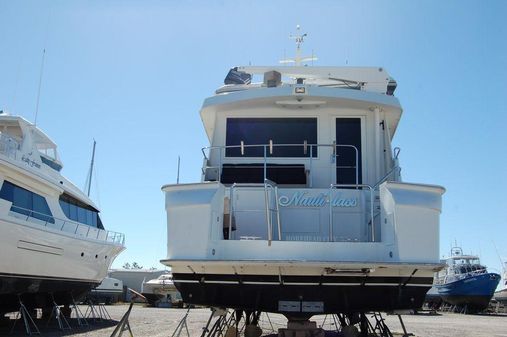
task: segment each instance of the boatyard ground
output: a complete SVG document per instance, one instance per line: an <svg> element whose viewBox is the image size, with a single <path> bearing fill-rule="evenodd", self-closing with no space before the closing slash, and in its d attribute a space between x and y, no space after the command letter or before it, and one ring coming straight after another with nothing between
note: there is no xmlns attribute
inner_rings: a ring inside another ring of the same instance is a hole
<svg viewBox="0 0 507 337"><path fill-rule="evenodd" d="M445 313L434 315L427 314L413 315L404 315L403 318L408 331L419 337L507 337L507 314L493 315L466 315ZM151 308L136 304L132 310L129 321L135 337L141 336L170 337L181 319L186 314L186 309ZM116 325L128 308L128 305L115 305L106 307L113 321L95 323L89 328L78 328L75 319L70 320L73 331L60 332L56 327L56 323L52 323L52 327L46 327L46 322L37 322L43 336L64 336L89 337L110 336ZM190 311L187 322L191 337L200 336L204 325L209 317L210 309L195 308ZM265 334L272 334L274 330L287 325L284 316L270 313L269 317L262 315L260 324ZM0 336L25 336L20 320L16 326L15 333L9 334L12 322L3 321L0 327ZM402 329L396 316L384 316L391 331L401 333ZM324 326L326 330L332 330L333 328L328 317ZM315 316L314 320L320 325L324 319L324 316ZM184 330L181 336L186 336Z"/></svg>

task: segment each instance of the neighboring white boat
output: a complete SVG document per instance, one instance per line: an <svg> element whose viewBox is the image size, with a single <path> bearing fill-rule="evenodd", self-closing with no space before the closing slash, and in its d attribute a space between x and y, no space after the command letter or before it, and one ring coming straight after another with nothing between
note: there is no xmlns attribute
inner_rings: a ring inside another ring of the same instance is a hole
<svg viewBox="0 0 507 337"><path fill-rule="evenodd" d="M160 275L158 278L143 282L141 294L146 297L150 305L156 305L158 301L160 301L166 298L171 301L172 305L182 305L182 299L180 294L174 284L171 272L169 273Z"/></svg>
<svg viewBox="0 0 507 337"><path fill-rule="evenodd" d="M105 277L99 285L95 288L91 290L88 296L91 300L95 302L109 304L118 302L121 297L123 293L123 282L117 279L109 277Z"/></svg>
<svg viewBox="0 0 507 337"><path fill-rule="evenodd" d="M500 290L496 291L494 294L494 299L499 302L505 305L507 305L507 262L505 262L503 268L503 276L501 282L501 286Z"/></svg>
<svg viewBox="0 0 507 337"><path fill-rule="evenodd" d="M19 298L28 307L49 307L54 300L59 304L70 304L73 298L77 299L99 284L107 274L108 269L118 254L124 250L124 234L106 231L100 219L98 209L82 191L61 175L62 163L58 154L56 144L38 128L21 117L0 113L0 246L2 250L0 257L0 313L19 309Z"/></svg>
<svg viewBox="0 0 507 337"><path fill-rule="evenodd" d="M186 303L238 309L248 311L280 312L291 319L307 318L315 314L402 310L421 307L426 292L431 288L434 272L442 268L439 258L439 221L443 186L401 182L397 148L393 151L390 145L402 114L402 107L393 93L397 84L382 67L315 67L296 65L302 58L298 54L295 66L248 66L232 68L225 80L225 85L204 101L200 114L211 146L203 149L204 158L201 183L172 184L163 186L167 216L167 259L160 261L172 268L174 282ZM253 76L264 78L261 83L250 83ZM426 137L422 129L419 137Z"/></svg>

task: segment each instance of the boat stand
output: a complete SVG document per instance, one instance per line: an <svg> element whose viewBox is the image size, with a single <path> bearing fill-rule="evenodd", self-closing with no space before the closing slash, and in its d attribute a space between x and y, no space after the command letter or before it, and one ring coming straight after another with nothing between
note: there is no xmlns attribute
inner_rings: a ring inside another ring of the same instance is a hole
<svg viewBox="0 0 507 337"><path fill-rule="evenodd" d="M331 316L330 322L332 319L332 322L328 323L332 326L334 326L333 330L334 330L337 332L339 332L341 324L337 321L337 315L334 314L330 315L326 314L323 321L320 326L320 328L324 329L326 322L329 316Z"/></svg>
<svg viewBox="0 0 507 337"><path fill-rule="evenodd" d="M19 310L16 314L13 325L10 331L10 335L11 334L13 333L17 322L20 317L22 318L24 323L26 334L31 336L32 334L41 335L41 334L38 328L30 314L19 296L18 297L20 306Z"/></svg>
<svg viewBox="0 0 507 337"><path fill-rule="evenodd" d="M266 327L266 323L263 318L264 316L265 318L265 319L269 325L266 330L267 331L274 333L276 333L277 332L274 327L272 322L267 312L262 312L260 317L259 318L259 327L263 328L265 325ZM261 326L262 324L262 327Z"/></svg>
<svg viewBox="0 0 507 337"><path fill-rule="evenodd" d="M228 312L227 309L211 308L211 312L212 311L205 327L202 328L202 332L201 337L210 337L223 336L223 331L227 324L227 316ZM218 317L213 324L210 329L211 323L214 317ZM230 315L231 317L234 315Z"/></svg>
<svg viewBox="0 0 507 337"><path fill-rule="evenodd" d="M78 324L79 327L87 327L90 325L89 324L86 319L85 316L80 309L77 304L73 296L72 295L72 300L71 309L73 309L73 311L76 317Z"/></svg>
<svg viewBox="0 0 507 337"><path fill-rule="evenodd" d="M369 320L366 313L360 313L357 317L340 314L326 315L320 327L324 328L329 315L332 320L329 325L334 326L334 330L339 333L344 333L346 336L348 332L352 335L357 334L362 337L393 337L394 335L390 330L381 314L377 312L372 313ZM415 336L411 333L408 333L402 318L401 315L397 315L403 331L402 337L406 337ZM359 324L359 329L354 326Z"/></svg>
<svg viewBox="0 0 507 337"><path fill-rule="evenodd" d="M55 317L57 321L59 329L63 331L64 330L72 330L69 323L68 322L61 310L61 309L55 301L53 295L51 295L53 301L52 305L53 305L51 313L46 324L46 326L48 326L52 318Z"/></svg>
<svg viewBox="0 0 507 337"><path fill-rule="evenodd" d="M202 329L201 337L237 337L244 333L245 337L254 336L260 336L262 330L260 327L261 323L268 324L272 332L276 332L268 314L257 311L249 312L243 312L242 310L238 310L229 312L228 310L219 308L211 308L211 314L206 324ZM184 330L187 337L190 337L187 321L190 311L190 306L170 337L181 337ZM263 319L263 313L266 318Z"/></svg>
<svg viewBox="0 0 507 337"><path fill-rule="evenodd" d="M96 322L99 321L107 320L111 320L112 319L104 305L99 303L100 304L94 304L93 301L89 300L88 299L87 304L88 306L83 317L86 318L90 319Z"/></svg>
<svg viewBox="0 0 507 337"><path fill-rule="evenodd" d="M132 301L127 311L121 319L120 321L114 330L110 337L120 337L122 336L124 331L129 331L130 337L133 337L133 333L132 333L128 319L132 309L134 303Z"/></svg>
<svg viewBox="0 0 507 337"><path fill-rule="evenodd" d="M261 312L244 312L241 310L237 310L229 312L227 309L219 308L215 308L211 307L212 311L206 325L203 329L201 337L219 337L223 336L228 337L239 337L244 332L245 337L253 336L257 336L256 331L261 329L257 326ZM213 323L213 318L217 317L217 319ZM240 326L242 320L245 322Z"/></svg>
<svg viewBox="0 0 507 337"><path fill-rule="evenodd" d="M171 336L172 337L180 337L184 327L185 330L187 335L187 337L190 337L190 334L188 328L187 322L187 318L189 314L191 307L189 306L184 316L179 322L175 330Z"/></svg>

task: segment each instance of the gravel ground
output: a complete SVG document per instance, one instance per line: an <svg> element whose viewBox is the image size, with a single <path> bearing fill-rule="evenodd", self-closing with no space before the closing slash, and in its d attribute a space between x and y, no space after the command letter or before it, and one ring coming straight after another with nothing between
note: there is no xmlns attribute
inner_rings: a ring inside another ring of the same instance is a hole
<svg viewBox="0 0 507 337"><path fill-rule="evenodd" d="M408 331L419 337L507 337L507 315L470 315L450 314L428 315L404 315L403 318ZM186 309L149 308L139 305L135 305L132 310L129 321L134 336L170 337L181 319L186 314ZM38 320L38 324L43 336L66 336L87 337L110 336L116 325L128 308L128 305L106 306L112 320L95 323L88 328L78 327L76 319L70 319L70 324L73 330L61 332L57 329L56 322L51 322L48 327L45 322ZM199 337L205 324L209 317L210 309L192 309L189 314L187 322L191 337ZM262 314L260 324L265 334L271 334L279 328L286 326L286 321L283 316L272 314L268 316ZM25 336L21 320L17 322L14 334L9 333L14 320L5 320L0 322L0 336ZM391 331L401 333L402 329L397 316L384 316ZM328 316L324 325L325 329L332 330L333 326ZM316 316L312 319L321 325L325 316ZM122 336L128 336L127 331ZM188 336L183 331L182 336Z"/></svg>

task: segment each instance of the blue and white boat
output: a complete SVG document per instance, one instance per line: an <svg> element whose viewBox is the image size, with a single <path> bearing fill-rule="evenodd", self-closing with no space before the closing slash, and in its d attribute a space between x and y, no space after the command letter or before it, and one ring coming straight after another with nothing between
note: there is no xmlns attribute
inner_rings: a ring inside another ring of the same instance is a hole
<svg viewBox="0 0 507 337"><path fill-rule="evenodd" d="M436 277L434 286L443 301L453 305L465 307L468 312L484 310L488 305L501 278L499 274L488 272L485 266L480 264L479 257L474 255L465 255L460 247L453 247L451 250L451 256L445 260L446 268L439 272Z"/></svg>

